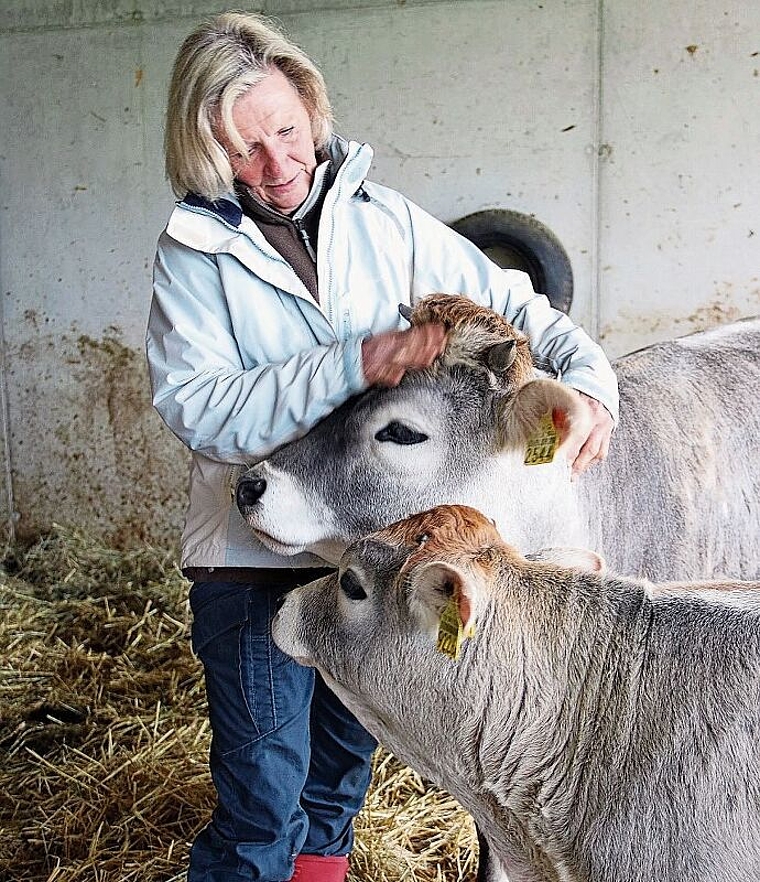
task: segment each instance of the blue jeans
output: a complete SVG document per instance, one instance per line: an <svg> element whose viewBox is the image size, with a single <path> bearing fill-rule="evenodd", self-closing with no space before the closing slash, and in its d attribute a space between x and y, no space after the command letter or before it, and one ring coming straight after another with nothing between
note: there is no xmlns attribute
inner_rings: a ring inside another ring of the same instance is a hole
<svg viewBox="0 0 760 882"><path fill-rule="evenodd" d="M371 759L377 742L327 688L315 670L301 666L279 650L271 639L271 622L282 587L234 582L196 582L189 592L194 619L192 631L193 649L203 663L212 733L210 768L218 799L210 824L199 833L191 849L188 882L282 882L290 879L296 854L347 855L353 846L352 822L363 803L371 777Z"/></svg>

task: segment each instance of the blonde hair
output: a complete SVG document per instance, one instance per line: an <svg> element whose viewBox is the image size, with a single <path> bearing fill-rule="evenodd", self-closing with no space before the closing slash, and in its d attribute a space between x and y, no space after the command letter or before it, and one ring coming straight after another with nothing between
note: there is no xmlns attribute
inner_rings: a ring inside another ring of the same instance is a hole
<svg viewBox="0 0 760 882"><path fill-rule="evenodd" d="M214 133L222 129L236 149L245 150L244 143L232 120L232 109L237 99L276 68L282 72L297 91L309 115L316 150L323 148L332 133L332 112L323 76L307 55L264 18L254 14L227 12L204 23L185 39L174 63L169 90L164 141L166 174L175 193L181 197L190 191L213 201L232 190L234 176L227 153Z"/></svg>

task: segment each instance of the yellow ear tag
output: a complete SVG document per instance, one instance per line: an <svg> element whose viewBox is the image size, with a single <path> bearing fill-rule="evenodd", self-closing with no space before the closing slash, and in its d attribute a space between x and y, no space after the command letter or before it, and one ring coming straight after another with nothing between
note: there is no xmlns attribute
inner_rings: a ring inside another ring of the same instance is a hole
<svg viewBox="0 0 760 882"><path fill-rule="evenodd" d="M538 465L552 462L560 440L559 435L554 425L551 412L547 412L541 418L535 434L528 440L524 462L527 465Z"/></svg>
<svg viewBox="0 0 760 882"><path fill-rule="evenodd" d="M475 630L474 625L465 630L462 625L457 604L454 599L450 599L442 611L440 619L436 647L437 651L454 660L458 660L464 640L474 636Z"/></svg>

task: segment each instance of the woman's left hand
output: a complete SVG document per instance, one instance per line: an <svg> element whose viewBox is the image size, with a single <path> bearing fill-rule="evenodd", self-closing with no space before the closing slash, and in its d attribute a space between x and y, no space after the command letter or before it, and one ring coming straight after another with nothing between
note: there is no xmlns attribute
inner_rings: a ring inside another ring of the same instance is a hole
<svg viewBox="0 0 760 882"><path fill-rule="evenodd" d="M602 403L584 393L579 392L581 399L588 405L591 415L592 422L588 436L582 445L572 465L572 477L575 478L595 462L602 461L608 454L614 423L612 416Z"/></svg>

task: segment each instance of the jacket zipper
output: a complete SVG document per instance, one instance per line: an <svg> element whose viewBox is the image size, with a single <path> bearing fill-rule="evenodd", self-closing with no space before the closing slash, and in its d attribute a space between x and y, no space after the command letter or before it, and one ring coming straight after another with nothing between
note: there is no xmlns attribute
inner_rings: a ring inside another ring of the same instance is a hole
<svg viewBox="0 0 760 882"><path fill-rule="evenodd" d="M304 245L308 254L315 266L317 262L317 256L312 244L309 234L304 224L303 220L299 218L292 221L297 233Z"/></svg>

